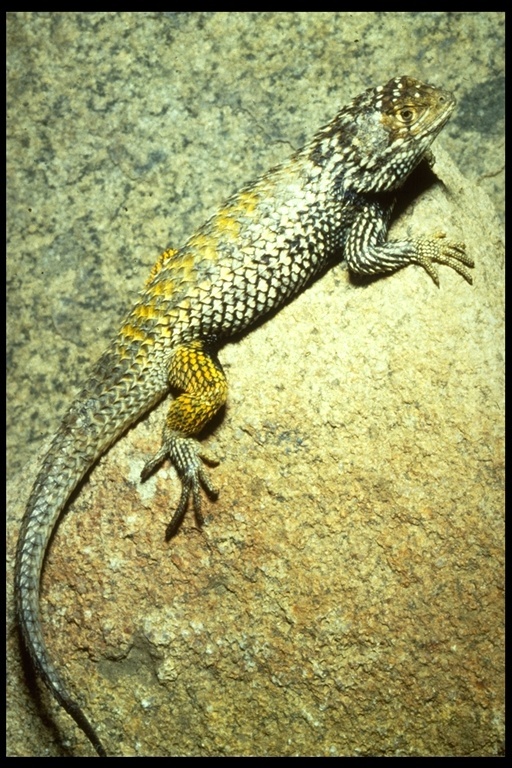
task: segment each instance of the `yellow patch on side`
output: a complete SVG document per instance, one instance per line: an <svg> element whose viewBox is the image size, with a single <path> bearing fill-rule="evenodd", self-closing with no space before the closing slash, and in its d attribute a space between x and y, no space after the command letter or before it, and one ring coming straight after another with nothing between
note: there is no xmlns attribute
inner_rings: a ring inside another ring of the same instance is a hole
<svg viewBox="0 0 512 768"><path fill-rule="evenodd" d="M251 215L255 210L260 196L255 194L253 190L248 191L243 191L238 195L231 208L231 211L236 214L242 213L241 214Z"/></svg>
<svg viewBox="0 0 512 768"><path fill-rule="evenodd" d="M171 296L175 290L175 282L170 279L163 279L151 286L151 295L158 297L162 296L167 297Z"/></svg>
<svg viewBox="0 0 512 768"><path fill-rule="evenodd" d="M144 342L147 338L147 332L143 329L128 322L122 327L119 335L123 338L130 342Z"/></svg>
<svg viewBox="0 0 512 768"><path fill-rule="evenodd" d="M158 313L153 304L147 303L142 303L144 304L139 304L133 309L132 313L132 317L143 320L152 319L156 317ZM153 293L157 293L155 290Z"/></svg>
<svg viewBox="0 0 512 768"><path fill-rule="evenodd" d="M235 211L232 209L223 209L219 211L214 220L215 225L219 233L225 237L227 236L232 241L237 241L240 234L240 224L235 215Z"/></svg>
<svg viewBox="0 0 512 768"><path fill-rule="evenodd" d="M200 253L201 259L215 263L218 258L218 254L216 245L218 241L216 237L211 235L200 232L189 240L189 245L192 249L196 249Z"/></svg>
<svg viewBox="0 0 512 768"><path fill-rule="evenodd" d="M161 254L152 269L146 282L146 286L151 282L161 270L164 265L169 261L178 253L178 249L174 249L170 248L172 249L168 249Z"/></svg>

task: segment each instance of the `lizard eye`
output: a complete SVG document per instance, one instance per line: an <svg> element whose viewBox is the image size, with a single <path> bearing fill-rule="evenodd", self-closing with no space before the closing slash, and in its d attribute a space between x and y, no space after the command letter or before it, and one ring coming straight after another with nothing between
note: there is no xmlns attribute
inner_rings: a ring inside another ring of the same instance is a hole
<svg viewBox="0 0 512 768"><path fill-rule="evenodd" d="M411 124L414 120L416 116L416 111L411 107L407 106L400 109L397 116L403 123L407 125Z"/></svg>

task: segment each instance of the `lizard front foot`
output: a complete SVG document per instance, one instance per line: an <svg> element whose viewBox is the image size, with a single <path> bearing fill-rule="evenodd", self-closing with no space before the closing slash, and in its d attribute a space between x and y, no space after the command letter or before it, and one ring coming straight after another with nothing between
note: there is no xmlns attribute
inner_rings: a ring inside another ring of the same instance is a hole
<svg viewBox="0 0 512 768"><path fill-rule="evenodd" d="M166 541L170 540L176 533L182 521L187 509L190 496L192 496L192 504L197 523L200 527L204 521L201 509L201 489L203 488L211 499L217 499L218 492L212 483L201 461L205 460L211 463L217 463L215 458L203 451L201 445L196 439L185 437L175 433L165 434L162 447L145 465L141 474L141 480L145 480L157 465L161 463L168 456L176 469L181 480L182 488L180 499L175 512L166 529Z"/></svg>
<svg viewBox="0 0 512 768"><path fill-rule="evenodd" d="M474 267L474 260L466 253L466 247L464 242L448 240L444 232L435 232L429 237L425 237L419 238L416 242L416 256L415 261L425 268L425 269L439 287L439 275L434 263L442 264L450 267L460 274L468 283L472 284L473 280L471 275L465 267Z"/></svg>

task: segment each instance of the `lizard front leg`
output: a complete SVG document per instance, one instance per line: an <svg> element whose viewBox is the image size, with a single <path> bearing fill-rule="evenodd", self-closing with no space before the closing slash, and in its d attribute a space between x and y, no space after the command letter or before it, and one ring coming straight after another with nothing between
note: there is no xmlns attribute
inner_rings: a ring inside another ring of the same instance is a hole
<svg viewBox="0 0 512 768"><path fill-rule="evenodd" d="M217 497L217 492L202 464L203 459L209 460L208 456L201 448L201 444L194 438L222 407L227 400L227 382L220 363L206 350L202 342L196 341L178 346L171 357L169 373L169 383L171 387L183 391L170 405L164 428L161 448L146 464L141 474L143 481L160 462L168 456L178 472L182 485L182 490L179 503L166 531L166 539L169 540L177 531L185 513L191 494L194 511L198 524L202 524L203 520L201 509L201 486L213 498Z"/></svg>
<svg viewBox="0 0 512 768"><path fill-rule="evenodd" d="M352 272L362 274L376 274L394 271L413 263L421 265L428 273L436 284L439 285L439 276L435 264L443 264L450 267L460 274L468 283L472 284L472 277L466 268L475 266L473 260L465 251L464 243L447 239L443 233L438 232L426 237L396 241L386 241L389 217L392 207L389 203L369 199L359 210L345 240L345 257L349 268Z"/></svg>

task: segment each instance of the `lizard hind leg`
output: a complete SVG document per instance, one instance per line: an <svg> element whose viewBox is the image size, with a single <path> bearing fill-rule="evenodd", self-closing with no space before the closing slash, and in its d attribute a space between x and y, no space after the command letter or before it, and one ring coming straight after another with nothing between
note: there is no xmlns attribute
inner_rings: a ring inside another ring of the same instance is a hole
<svg viewBox="0 0 512 768"><path fill-rule="evenodd" d="M141 475L142 480L146 479L156 466L169 456L177 471L182 485L181 496L175 512L166 530L166 541L175 535L186 512L191 497L197 524L201 525L203 521L201 509L201 488L212 498L217 498L217 492L202 463L202 459L215 464L214 459L205 452L195 437L227 401L227 382L219 362L206 351L202 343L197 341L176 348L171 358L169 373L170 386L182 392L171 402L163 432L162 448L146 463Z"/></svg>

